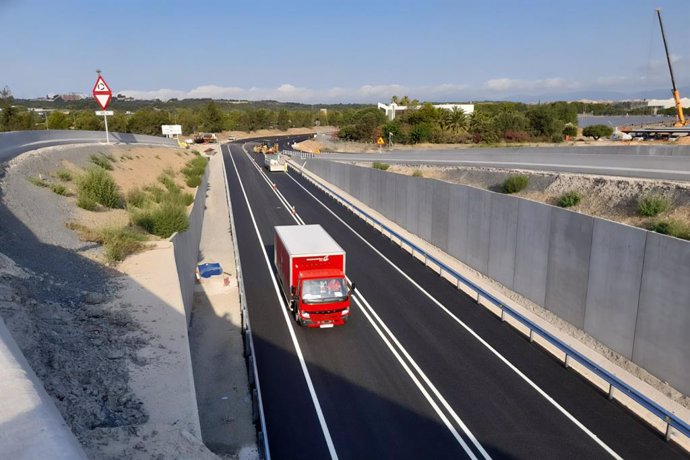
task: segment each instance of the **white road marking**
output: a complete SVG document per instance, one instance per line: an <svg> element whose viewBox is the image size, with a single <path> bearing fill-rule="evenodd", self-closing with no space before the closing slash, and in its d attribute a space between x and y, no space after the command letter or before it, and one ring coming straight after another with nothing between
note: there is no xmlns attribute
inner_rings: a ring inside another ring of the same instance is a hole
<svg viewBox="0 0 690 460"><path fill-rule="evenodd" d="M471 328L456 316L446 307L379 251L370 243L337 215L325 204L310 192L288 173L288 175L291 179L317 202L327 210L391 266L397 271L450 317L475 338L493 354L505 364L529 385L541 395L559 411L605 450L613 457L617 459L623 459L619 455L550 396L535 383L481 337Z"/></svg>
<svg viewBox="0 0 690 460"><path fill-rule="evenodd" d="M281 291L271 268L271 264L267 256L255 218L235 162L231 153L230 157L246 203L248 208L260 248L261 253L265 262L274 286L276 296L281 307L280 309L286 323L302 369L317 415L330 455L333 460L337 460L338 457L324 416L302 352L298 342L290 319L287 314L287 310L283 307Z"/></svg>
<svg viewBox="0 0 690 460"><path fill-rule="evenodd" d="M475 454L438 406L426 389L425 389L406 363L370 315L364 310L367 308L378 321L405 356L438 398L467 436L486 460L492 459L489 455L451 407L409 354L402 346L399 341L376 313L360 291L355 292L357 302L367 319L399 362L422 394L426 399L454 437L471 459L478 460ZM304 225L304 222L299 215L295 213L292 218L300 225ZM250 162L254 163L249 153L243 149ZM291 206L283 196L280 201L284 200L290 210ZM267 181L275 193L278 194L277 189L273 189L271 181ZM262 169L258 168L259 172L263 174Z"/></svg>

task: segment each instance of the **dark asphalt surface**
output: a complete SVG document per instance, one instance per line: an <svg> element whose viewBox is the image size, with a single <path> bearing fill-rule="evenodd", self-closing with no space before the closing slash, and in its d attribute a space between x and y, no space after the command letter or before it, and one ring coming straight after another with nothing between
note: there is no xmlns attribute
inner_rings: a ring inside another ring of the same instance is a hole
<svg viewBox="0 0 690 460"><path fill-rule="evenodd" d="M579 147L531 148L527 147L505 148L473 148L454 150L387 151L377 154L321 154L321 158L342 161L381 161L389 163L422 164L445 166L491 167L505 169L521 169L601 175L673 180L680 181L690 181L690 145L678 146L597 147Z"/></svg>
<svg viewBox="0 0 690 460"><path fill-rule="evenodd" d="M286 173L271 173L270 178L307 223L320 223L347 252L347 272L364 296L492 458L608 458L607 452L402 276L300 188ZM375 331L358 306L354 304L352 318L346 326L328 330L295 330L339 458L464 458L466 453ZM261 249L272 259L272 226L295 223L238 145L231 145L232 154L224 153L256 350L256 356L266 413L268 439L273 458L328 458L328 450L281 309ZM520 370L623 458L685 458L682 452L572 372L453 287L298 176L291 174L370 242ZM257 239L240 186L238 172L252 207L261 235L261 244Z"/></svg>

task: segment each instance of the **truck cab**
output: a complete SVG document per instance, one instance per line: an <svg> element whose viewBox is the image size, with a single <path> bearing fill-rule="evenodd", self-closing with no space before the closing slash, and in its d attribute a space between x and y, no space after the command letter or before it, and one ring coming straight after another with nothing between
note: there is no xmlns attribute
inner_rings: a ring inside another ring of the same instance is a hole
<svg viewBox="0 0 690 460"><path fill-rule="evenodd" d="M321 327L330 324L334 326L344 324L349 319L350 290L344 275L341 270L326 269L322 270L308 270L300 272L292 306L295 319L300 325L309 326L313 325Z"/></svg>

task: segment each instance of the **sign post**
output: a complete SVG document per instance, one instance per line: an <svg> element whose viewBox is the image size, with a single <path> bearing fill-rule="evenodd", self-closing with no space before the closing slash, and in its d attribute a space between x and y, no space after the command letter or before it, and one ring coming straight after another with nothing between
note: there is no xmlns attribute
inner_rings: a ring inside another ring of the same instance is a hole
<svg viewBox="0 0 690 460"><path fill-rule="evenodd" d="M105 129L106 133L106 143L109 144L109 137L107 119L107 115L113 115L113 111L107 111L106 109L112 98L112 92L103 78L100 74L98 70L98 78L94 86L92 93L97 102L102 109L102 111L97 111L96 114L104 116Z"/></svg>

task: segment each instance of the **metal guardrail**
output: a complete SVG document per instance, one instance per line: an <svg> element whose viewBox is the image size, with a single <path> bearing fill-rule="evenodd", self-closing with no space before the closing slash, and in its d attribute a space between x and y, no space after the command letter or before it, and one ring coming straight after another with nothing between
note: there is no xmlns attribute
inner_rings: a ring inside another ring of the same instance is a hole
<svg viewBox="0 0 690 460"><path fill-rule="evenodd" d="M416 252L423 256L425 265L430 261L439 268L439 276L444 272L456 279L456 287L460 289L460 283L476 292L478 304L483 298L501 310L501 320L504 321L507 314L529 329L529 339L532 343L534 332L565 354L564 365L568 367L571 358L607 382L609 386L608 395L612 400L614 389L618 390L657 417L666 424L665 439L669 441L671 434L671 427L690 439L690 425L671 412L650 399L560 340L488 292L433 256L352 203L328 187L303 174L304 164L299 167L291 164L290 166L308 180L332 197L360 215L362 219L378 226L382 234L388 233L392 242L395 236L401 247L405 244L411 249L411 255L414 256Z"/></svg>
<svg viewBox="0 0 690 460"><path fill-rule="evenodd" d="M252 398L252 416L253 422L257 427L257 436L261 459L271 460L266 431L266 424L256 362L254 358L255 354L252 331L250 323L243 280L243 275L240 258L236 230L227 180L226 169L222 148L220 153L223 166L223 175L226 189L229 214L229 218L234 248L234 253L237 273L236 274L240 296L241 314L241 330L244 340L244 354L247 362L248 382Z"/></svg>
<svg viewBox="0 0 690 460"><path fill-rule="evenodd" d="M309 152L296 151L288 150L282 150L281 153L288 156L295 158L306 159L311 159L316 157L316 154Z"/></svg>

